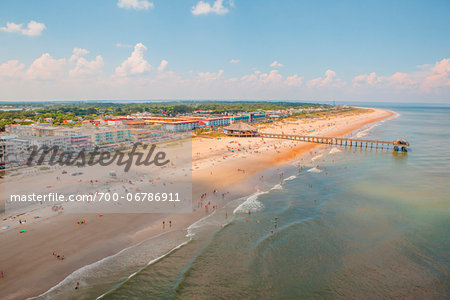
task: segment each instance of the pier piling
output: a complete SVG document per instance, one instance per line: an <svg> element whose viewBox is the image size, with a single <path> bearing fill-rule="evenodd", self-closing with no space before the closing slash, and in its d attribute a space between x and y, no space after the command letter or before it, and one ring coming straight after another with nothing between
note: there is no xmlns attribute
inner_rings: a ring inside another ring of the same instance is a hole
<svg viewBox="0 0 450 300"><path fill-rule="evenodd" d="M324 137L318 136L305 136L299 135L279 134L263 133L259 133L259 136L265 138L273 138L284 139L324 144L339 145L347 147L348 146L357 148L359 142L359 147L361 150L364 146L367 150L369 143L372 150L375 146L375 149L389 149L389 145L393 146L394 151L398 151L407 152L410 144L406 140L402 139L398 139L395 141L389 142L391 141L367 140L362 140L347 138Z"/></svg>

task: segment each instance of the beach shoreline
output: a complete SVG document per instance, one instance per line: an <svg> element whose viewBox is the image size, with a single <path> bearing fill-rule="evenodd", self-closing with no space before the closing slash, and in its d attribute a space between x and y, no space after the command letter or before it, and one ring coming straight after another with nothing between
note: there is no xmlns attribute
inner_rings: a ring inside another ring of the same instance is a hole
<svg viewBox="0 0 450 300"><path fill-rule="evenodd" d="M201 206L190 214L176 214L134 215L118 214L104 215L101 219L94 215L86 215L87 226L79 230L74 230L74 225L79 216L67 214L55 216L47 220L26 225L31 234L21 236L14 230L0 232L3 242L1 248L2 255L0 267L5 273L5 277L0 280L0 297L7 299L20 299L37 296L47 291L78 269L100 260L166 232L161 226L162 220L170 220L174 223L170 230L184 231L207 214ZM279 141L257 138L243 138L238 146L232 137L217 139L198 138L193 140L193 199L199 201L200 197L205 191L209 194L207 199L220 206L232 196L227 196L223 203L211 194L214 189L220 194L232 191L233 197L251 193L254 188L249 182L254 182L256 176L265 170L286 164L307 155L323 145L316 144L286 141ZM374 111L346 117L341 120L333 119L319 120L310 124L306 123L305 128L314 127L315 132L337 136L344 136L375 122L391 117L393 113L385 110L371 109ZM63 244L67 259L63 262L57 261L52 257L50 249L60 249ZM277 129L286 132L300 126L285 123ZM244 149L234 156L229 154L230 143L235 149ZM248 146L243 146L244 141L249 141ZM231 187L239 183L239 187ZM325 126L329 123L337 124ZM75 239L80 244L74 243Z"/></svg>

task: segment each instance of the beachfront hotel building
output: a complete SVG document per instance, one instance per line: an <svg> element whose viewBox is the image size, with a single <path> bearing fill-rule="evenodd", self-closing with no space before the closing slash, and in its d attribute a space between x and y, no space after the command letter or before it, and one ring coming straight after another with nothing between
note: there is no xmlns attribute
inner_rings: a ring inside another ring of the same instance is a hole
<svg viewBox="0 0 450 300"><path fill-rule="evenodd" d="M199 120L199 122L203 122L205 126L215 127L220 126L225 126L230 124L230 118L226 117L222 117L218 118L208 118Z"/></svg>
<svg viewBox="0 0 450 300"><path fill-rule="evenodd" d="M165 130L174 132L189 131L196 129L196 128L211 127L225 126L230 124L230 117L218 117L206 118L190 117L186 117L182 120L177 120L167 121L163 123L163 127Z"/></svg>
<svg viewBox="0 0 450 300"><path fill-rule="evenodd" d="M0 136L0 169L4 169L5 167L5 163L7 150L6 149L7 145L6 140L10 138L10 136ZM14 138L14 136L11 137Z"/></svg>
<svg viewBox="0 0 450 300"><path fill-rule="evenodd" d="M171 122L167 122L163 123L163 128L168 131L176 132L185 131L189 131L199 127L199 121L175 121Z"/></svg>
<svg viewBox="0 0 450 300"><path fill-rule="evenodd" d="M2 136L1 139L5 145L4 148L3 160L7 168L13 163L19 165L25 164L31 152L31 147L35 146L39 149L57 147L59 152L66 151L69 149L70 141L69 137L61 136L46 136L42 137L32 136Z"/></svg>
<svg viewBox="0 0 450 300"><path fill-rule="evenodd" d="M131 132L130 129L118 128L105 128L97 128L90 131L91 140L93 144L98 145L118 144L132 140Z"/></svg>
<svg viewBox="0 0 450 300"><path fill-rule="evenodd" d="M70 147L69 145L70 150L79 150L84 149L88 150L92 148L91 137L91 135L83 130L82 128L76 127L74 128L64 128L58 131L55 131L55 136L64 136L69 137L70 141Z"/></svg>
<svg viewBox="0 0 450 300"><path fill-rule="evenodd" d="M155 142L165 136L165 135L164 131L160 130L152 130L141 128L132 128L130 131L131 136L133 137L134 141L138 142L139 141L150 141Z"/></svg>
<svg viewBox="0 0 450 300"><path fill-rule="evenodd" d="M251 123L258 123L264 121L266 118L266 114L262 113L252 113L248 114L231 116L230 119L230 124L242 122Z"/></svg>
<svg viewBox="0 0 450 300"><path fill-rule="evenodd" d="M54 136L56 131L62 130L64 128L55 126L48 125L44 125L40 124L42 125L11 125L5 126L5 131L11 134L22 136L36 136L40 137L45 136Z"/></svg>

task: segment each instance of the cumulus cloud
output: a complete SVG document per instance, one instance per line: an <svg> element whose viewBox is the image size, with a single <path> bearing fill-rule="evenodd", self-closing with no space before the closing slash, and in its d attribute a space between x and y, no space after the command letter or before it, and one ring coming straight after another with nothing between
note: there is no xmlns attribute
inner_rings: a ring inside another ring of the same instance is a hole
<svg viewBox="0 0 450 300"><path fill-rule="evenodd" d="M258 80L261 73L259 70L255 70L253 73L249 74L247 74L241 77L241 81L244 82L254 82Z"/></svg>
<svg viewBox="0 0 450 300"><path fill-rule="evenodd" d="M229 8L225 7L223 3L225 1L221 0L216 0L212 5L208 2L200 1L194 6L193 6L191 10L192 14L197 15L204 15L213 13L218 15L222 15L227 13L229 12ZM234 5L234 1L229 1L228 3L229 7L233 7Z"/></svg>
<svg viewBox="0 0 450 300"><path fill-rule="evenodd" d="M380 80L377 76L375 72L373 72L368 75L361 75L355 76L352 82L353 82L353 87L357 87L362 85L365 84L373 85L377 84Z"/></svg>
<svg viewBox="0 0 450 300"><path fill-rule="evenodd" d="M131 56L126 59L121 65L116 68L116 74L123 77L131 75L138 75L146 73L151 70L151 66L144 57L147 47L142 44L143 43L139 43L135 45L134 50L131 55Z"/></svg>
<svg viewBox="0 0 450 300"><path fill-rule="evenodd" d="M18 33L29 36L39 36L43 33L41 32L46 29L46 27L44 23L39 23L35 21L31 21L27 24L27 28L23 28L23 24L17 24L13 22L7 22L6 27L0 27L0 30L3 31L11 33Z"/></svg>
<svg viewBox="0 0 450 300"><path fill-rule="evenodd" d="M287 86L298 87L302 85L303 83L303 76L299 76L298 74L293 74L295 75L289 76L286 79L286 84Z"/></svg>
<svg viewBox="0 0 450 300"><path fill-rule="evenodd" d="M240 62L240 60L238 59L231 59L230 62L230 64L236 64Z"/></svg>
<svg viewBox="0 0 450 300"><path fill-rule="evenodd" d="M66 59L54 59L49 53L45 53L34 61L26 72L27 77L31 79L47 79L58 78L63 75L66 63Z"/></svg>
<svg viewBox="0 0 450 300"><path fill-rule="evenodd" d="M166 60L162 60L160 64L157 69L160 72L162 72L166 70L168 63L168 61Z"/></svg>
<svg viewBox="0 0 450 300"><path fill-rule="evenodd" d="M73 54L77 56L83 56L88 54L89 52L88 50L81 48L74 48L73 50Z"/></svg>
<svg viewBox="0 0 450 300"><path fill-rule="evenodd" d="M417 71L409 73L397 72L391 75L385 76L380 76L373 72L368 75L358 75L353 78L353 87L358 88L370 87L383 88L388 87L398 89L408 89L412 91L429 92L450 86L450 59L443 59L437 62L433 65L427 65L423 66Z"/></svg>
<svg viewBox="0 0 450 300"><path fill-rule="evenodd" d="M73 53L69 60L71 62L75 61L76 60L81 56L83 56L89 54L89 51L85 49L81 48L74 48L72 52Z"/></svg>
<svg viewBox="0 0 450 300"><path fill-rule="evenodd" d="M100 73L102 68L104 64L102 56L98 55L95 59L96 60L89 61L83 57L78 58L77 62L74 68L69 71L70 76L87 76L94 75Z"/></svg>
<svg viewBox="0 0 450 300"><path fill-rule="evenodd" d="M283 77L278 70L272 70L268 73L264 73L256 69L253 73L247 74L241 77L240 80L241 86L248 84L252 86L265 87L271 86L272 87L280 87L286 84L284 80L283 81Z"/></svg>
<svg viewBox="0 0 450 300"><path fill-rule="evenodd" d="M283 64L280 63L275 60L271 65L270 63L270 67L276 68L280 68L283 67Z"/></svg>
<svg viewBox="0 0 450 300"><path fill-rule="evenodd" d="M325 77L319 77L311 80L306 83L307 87L312 88L323 87L327 86L338 87L342 87L346 85L346 83L336 77L336 72L332 70L328 69L325 73Z"/></svg>
<svg viewBox="0 0 450 300"><path fill-rule="evenodd" d="M134 46L130 44L128 44L116 43L115 46L121 48L131 48Z"/></svg>
<svg viewBox="0 0 450 300"><path fill-rule="evenodd" d="M278 73L278 70L272 70L268 73L265 73L261 74L259 79L262 83L266 84L271 83L278 83L282 81L282 75Z"/></svg>
<svg viewBox="0 0 450 300"><path fill-rule="evenodd" d="M11 60L1 65L0 66L0 77L4 77L17 78L22 76L25 65L20 63L18 60Z"/></svg>
<svg viewBox="0 0 450 300"><path fill-rule="evenodd" d="M426 75L421 85L421 88L428 91L434 88L442 87L446 87L450 86L450 59L443 59L436 63Z"/></svg>
<svg viewBox="0 0 450 300"><path fill-rule="evenodd" d="M158 72L148 73L152 68L145 58L146 47L140 43L135 45L128 58L115 68L115 75L103 74L104 60L101 55L91 58L88 50L74 47L71 56L59 59L53 58L49 53L45 53L31 63L29 67L17 60L7 61L0 65L0 99L34 99L38 97L69 98L74 95L93 98L111 99L132 97L139 99L147 97L150 90L154 98L214 98L259 99L341 97L348 99L384 99L388 101L400 95L412 99L435 99L446 102L450 96L450 59L446 58L431 64L421 66L412 72L396 72L382 76L373 72L355 76L351 85L346 86L333 70L327 70L323 76L307 81L301 74L283 75L280 69L272 69L267 73L255 69L239 77L227 77L223 70L204 72L192 72L185 76L168 69L168 61L163 59L156 67ZM82 91L78 88L81 84L85 87ZM25 81L27 89L22 89Z"/></svg>
<svg viewBox="0 0 450 300"><path fill-rule="evenodd" d="M223 78L222 77L224 72L222 69L217 72L218 73L210 72L198 72L198 78L202 81L207 81L205 82L212 81Z"/></svg>
<svg viewBox="0 0 450 300"><path fill-rule="evenodd" d="M127 9L142 10L146 10L154 8L154 3L147 0L119 0L117 4L118 7L120 8Z"/></svg>

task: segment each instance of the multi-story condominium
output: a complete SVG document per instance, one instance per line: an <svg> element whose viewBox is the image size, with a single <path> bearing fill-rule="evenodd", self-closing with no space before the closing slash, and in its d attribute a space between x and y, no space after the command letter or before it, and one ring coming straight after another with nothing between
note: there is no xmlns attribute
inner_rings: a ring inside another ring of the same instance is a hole
<svg viewBox="0 0 450 300"><path fill-rule="evenodd" d="M189 131L194 129L198 127L199 125L199 121L175 121L171 122L167 122L163 123L163 128L166 130L176 132L185 131Z"/></svg>
<svg viewBox="0 0 450 300"><path fill-rule="evenodd" d="M58 148L58 152L68 151L70 143L70 137L60 136L48 136L44 137L28 136L10 136L8 137L4 137L2 138L5 144L4 155L4 159L5 163L16 162L14 163L24 164L27 160L31 153L31 147L35 146L39 149L43 149L46 147L51 148L55 146Z"/></svg>
<svg viewBox="0 0 450 300"><path fill-rule="evenodd" d="M61 127L46 125L9 125L5 127L5 131L10 132L8 133L20 136L54 136L56 131L60 131L60 130L64 129Z"/></svg>
<svg viewBox="0 0 450 300"><path fill-rule="evenodd" d="M92 139L91 133L86 131L85 129L74 127L76 128L65 128L61 130L57 131L55 131L55 136L65 136L70 138L70 144L69 149L73 150L77 150L86 149L88 150L92 148L91 137Z"/></svg>
<svg viewBox="0 0 450 300"><path fill-rule="evenodd" d="M91 138L91 142L96 145L100 145L115 144L121 143L132 140L130 129L116 128L99 128L90 131Z"/></svg>
<svg viewBox="0 0 450 300"><path fill-rule="evenodd" d="M138 128L136 128L130 130L131 135L136 142L139 141L156 141L165 136L165 132L161 130L154 130Z"/></svg>
<svg viewBox="0 0 450 300"><path fill-rule="evenodd" d="M201 122L206 126L214 127L219 126L225 126L230 124L230 118L228 117L221 117L217 118L206 118L199 121L199 123Z"/></svg>

